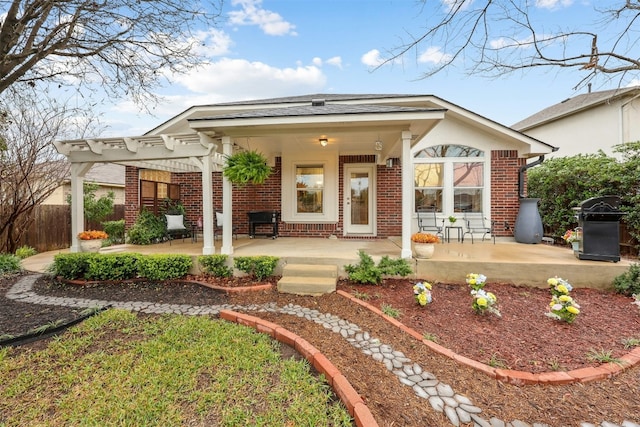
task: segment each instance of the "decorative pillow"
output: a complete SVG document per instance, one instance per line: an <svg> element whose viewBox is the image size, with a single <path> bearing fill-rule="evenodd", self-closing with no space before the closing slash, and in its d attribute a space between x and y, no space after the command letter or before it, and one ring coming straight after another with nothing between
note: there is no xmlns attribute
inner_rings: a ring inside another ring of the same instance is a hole
<svg viewBox="0 0 640 427"><path fill-rule="evenodd" d="M216 212L216 223L217 227L223 227L223 214L219 212Z"/></svg>
<svg viewBox="0 0 640 427"><path fill-rule="evenodd" d="M167 222L167 229L170 230L181 229L185 229L183 217L183 215L165 215Z"/></svg>

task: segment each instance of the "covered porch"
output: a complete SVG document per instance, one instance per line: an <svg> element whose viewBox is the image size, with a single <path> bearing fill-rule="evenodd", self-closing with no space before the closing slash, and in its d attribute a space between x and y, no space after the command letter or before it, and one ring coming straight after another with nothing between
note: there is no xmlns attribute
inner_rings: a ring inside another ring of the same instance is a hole
<svg viewBox="0 0 640 427"><path fill-rule="evenodd" d="M627 271L633 260L623 259L618 263L597 261L578 260L568 246L556 246L544 244L522 244L508 238L498 238L495 244L491 241L437 244L434 256L430 259L408 259L415 272L410 278L449 283L464 283L465 274L473 272L485 274L490 282L499 282L519 285L545 287L548 277L559 276L569 281L574 287L610 288L614 278ZM346 239L292 238L282 237L275 239L249 238L242 236L234 242L234 253L229 257L268 255L280 257L276 274L280 275L283 264L299 264L338 265L340 276L345 276L344 265L358 263L360 249L372 257L376 262L383 256L387 255L392 258L400 258L402 249L400 237L384 239ZM200 238L196 243L188 238L165 243L146 246L120 245L101 249L101 253L134 252L145 254L166 253L177 253L191 255L197 265L197 256L202 255L203 242ZM24 268L29 271L43 272L52 261L55 254L69 251L69 249L38 254L23 261ZM216 252L220 251L221 240L215 240Z"/></svg>

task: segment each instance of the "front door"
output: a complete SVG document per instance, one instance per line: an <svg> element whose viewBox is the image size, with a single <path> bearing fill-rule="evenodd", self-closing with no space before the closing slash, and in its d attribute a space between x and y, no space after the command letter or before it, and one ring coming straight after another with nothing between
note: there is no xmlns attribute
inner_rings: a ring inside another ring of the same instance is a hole
<svg viewBox="0 0 640 427"><path fill-rule="evenodd" d="M373 235L375 231L374 227L375 221L375 170L375 165L345 165L345 179L344 192L345 196L344 205L344 215L345 235L360 234Z"/></svg>

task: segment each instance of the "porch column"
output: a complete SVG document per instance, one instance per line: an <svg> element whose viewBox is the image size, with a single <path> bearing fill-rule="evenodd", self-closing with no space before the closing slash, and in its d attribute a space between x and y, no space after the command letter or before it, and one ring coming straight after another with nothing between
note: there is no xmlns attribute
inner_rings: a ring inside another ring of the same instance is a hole
<svg viewBox="0 0 640 427"><path fill-rule="evenodd" d="M202 188L203 227L203 246L202 255L210 255L215 254L215 250L213 238L213 223L214 219L212 195L212 159L208 156L204 156L201 158Z"/></svg>
<svg viewBox="0 0 640 427"><path fill-rule="evenodd" d="M232 184L223 173L222 180L223 222L221 254L229 255L233 254L233 250L232 235L233 237L232 220L233 215L232 208ZM224 157L233 155L233 144L231 138L227 136L222 138L223 150Z"/></svg>
<svg viewBox="0 0 640 427"><path fill-rule="evenodd" d="M411 157L411 131L402 131L402 156L401 160L402 172L402 235L401 242L402 246L401 253L401 258L412 258L411 244L412 222L413 211L412 207L413 195L413 185L414 181Z"/></svg>
<svg viewBox="0 0 640 427"><path fill-rule="evenodd" d="M84 177L93 165L93 163L71 163L71 242L70 253L80 252L78 234L84 230L84 196L83 189Z"/></svg>

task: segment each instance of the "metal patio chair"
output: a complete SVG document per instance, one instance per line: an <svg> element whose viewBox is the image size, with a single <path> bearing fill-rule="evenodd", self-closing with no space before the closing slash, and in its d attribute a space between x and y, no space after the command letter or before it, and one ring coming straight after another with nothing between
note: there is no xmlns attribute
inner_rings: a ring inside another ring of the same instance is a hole
<svg viewBox="0 0 640 427"><path fill-rule="evenodd" d="M482 241L484 241L486 236L490 234L490 238L493 237L493 241L495 245L495 235L493 231L494 222L492 221L489 223L487 219L483 216L482 212L463 212L463 219L465 226L465 230L463 236L463 242L464 240L464 236L468 234L471 236L472 244L474 243L474 233L482 233Z"/></svg>
<svg viewBox="0 0 640 427"><path fill-rule="evenodd" d="M439 220L437 217L436 207L420 207L416 209L418 224L418 232L430 232L440 237L441 241L444 242L444 236L443 232L444 226L444 219Z"/></svg>

